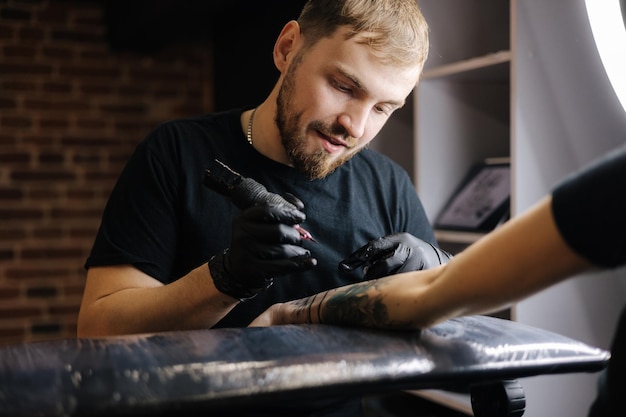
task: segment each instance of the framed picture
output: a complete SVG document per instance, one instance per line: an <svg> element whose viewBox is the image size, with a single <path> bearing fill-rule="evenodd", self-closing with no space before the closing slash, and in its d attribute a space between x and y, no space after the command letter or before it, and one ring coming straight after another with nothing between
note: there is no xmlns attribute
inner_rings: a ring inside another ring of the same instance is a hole
<svg viewBox="0 0 626 417"><path fill-rule="evenodd" d="M510 162L483 162L472 167L462 182L448 202L436 220L435 225L437 229L479 232L486 232L492 230L499 224L508 219L510 208Z"/></svg>

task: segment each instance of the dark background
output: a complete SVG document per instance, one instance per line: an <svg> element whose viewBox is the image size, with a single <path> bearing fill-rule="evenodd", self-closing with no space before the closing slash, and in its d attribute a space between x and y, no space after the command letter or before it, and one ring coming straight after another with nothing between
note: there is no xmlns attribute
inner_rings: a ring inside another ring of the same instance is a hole
<svg viewBox="0 0 626 417"><path fill-rule="evenodd" d="M215 110L225 110L247 104L256 104L262 101L269 93L279 75L273 63L272 52L275 40L286 22L297 17L306 0L273 0L269 1L239 0L206 1L190 0L103 0L109 43L113 50L154 54L169 43L184 41L205 41L213 46L214 60L214 76L219 82L215 83ZM250 65L255 66L251 72Z"/></svg>

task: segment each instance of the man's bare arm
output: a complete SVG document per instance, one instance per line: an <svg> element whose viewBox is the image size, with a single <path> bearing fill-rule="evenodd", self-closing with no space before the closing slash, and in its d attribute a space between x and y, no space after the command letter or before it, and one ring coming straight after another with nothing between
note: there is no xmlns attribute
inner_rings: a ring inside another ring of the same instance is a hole
<svg viewBox="0 0 626 417"><path fill-rule="evenodd" d="M184 277L170 284L166 285L129 265L101 267L93 267L88 270L86 285L78 319L78 337L102 336L204 328L211 327L223 317L237 304L238 300L218 292L215 288L207 264L203 264Z"/></svg>

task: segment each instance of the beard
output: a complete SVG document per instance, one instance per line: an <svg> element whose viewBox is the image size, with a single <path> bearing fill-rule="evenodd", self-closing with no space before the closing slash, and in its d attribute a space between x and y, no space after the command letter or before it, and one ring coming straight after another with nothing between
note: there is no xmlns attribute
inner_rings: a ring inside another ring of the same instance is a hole
<svg viewBox="0 0 626 417"><path fill-rule="evenodd" d="M295 86L295 71L299 63L297 56L285 76L277 97L277 112L275 120L280 134L282 144L293 166L312 180L324 178L355 155L360 149L352 148L352 152L344 154L335 159L323 149L312 151L307 150L306 130L317 130L328 135L345 137L348 143L356 143L356 139L349 137L344 127L337 123L329 126L320 121L312 121L302 133L300 129L300 123L303 111L297 111L294 104Z"/></svg>

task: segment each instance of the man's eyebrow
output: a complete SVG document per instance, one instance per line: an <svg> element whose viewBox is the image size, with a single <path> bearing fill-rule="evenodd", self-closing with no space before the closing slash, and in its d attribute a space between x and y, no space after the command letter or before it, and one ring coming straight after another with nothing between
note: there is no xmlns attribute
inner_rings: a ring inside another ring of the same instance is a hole
<svg viewBox="0 0 626 417"><path fill-rule="evenodd" d="M337 68L338 72L344 77L350 80L354 85L358 89L367 94L368 90L360 81L357 77L341 68ZM389 100L384 102L385 103L393 106L399 108L403 107L405 103L405 100L400 101L394 100Z"/></svg>

